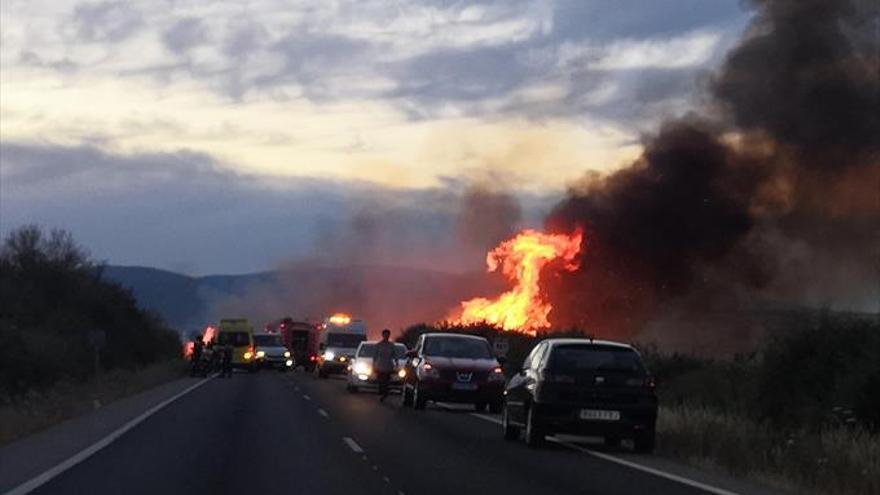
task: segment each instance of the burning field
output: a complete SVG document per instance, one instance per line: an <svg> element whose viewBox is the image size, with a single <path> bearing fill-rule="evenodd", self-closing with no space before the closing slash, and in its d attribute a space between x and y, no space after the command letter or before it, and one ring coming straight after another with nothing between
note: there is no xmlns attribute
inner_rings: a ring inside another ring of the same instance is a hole
<svg viewBox="0 0 880 495"><path fill-rule="evenodd" d="M487 323L507 331L518 331L534 334L536 330L551 327L548 316L552 308L544 299L540 283L542 273L548 265L555 264L565 271L573 271L578 269L577 257L582 248L582 231L578 228L571 235L559 234L546 234L530 230L525 230L512 239L505 241L489 253L486 260L489 272L499 271L515 286L494 299L476 298L462 302L460 310L447 318L451 323L461 325Z"/></svg>
<svg viewBox="0 0 880 495"><path fill-rule="evenodd" d="M465 301L447 317L454 323L486 322L501 328L531 333L537 329L580 327L605 337L628 338L685 310L693 315L770 306L821 306L876 312L880 221L880 91L876 1L775 0L755 2L756 12L738 45L729 52L722 66L708 79L703 107L686 116L663 123L655 134L644 139L644 153L631 165L608 175L589 174L574 184L545 220L545 232L523 231L490 252L487 258L489 272L500 271L513 287L494 299L478 298ZM748 323L737 321L741 337Z"/></svg>

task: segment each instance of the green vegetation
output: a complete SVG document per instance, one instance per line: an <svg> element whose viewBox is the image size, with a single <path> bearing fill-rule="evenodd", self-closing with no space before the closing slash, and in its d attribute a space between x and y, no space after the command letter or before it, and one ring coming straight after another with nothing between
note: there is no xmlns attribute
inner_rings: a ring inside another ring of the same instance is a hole
<svg viewBox="0 0 880 495"><path fill-rule="evenodd" d="M69 233L57 230L47 234L36 226L26 226L10 233L0 249L0 406L7 408L23 404L42 394L64 396L62 391L94 379L96 374L131 371L179 358L181 346L177 333L167 328L157 316L139 309L128 290L102 279L101 269L73 240ZM96 347L100 350L96 367Z"/></svg>
<svg viewBox="0 0 880 495"><path fill-rule="evenodd" d="M118 369L106 372L98 380L78 381L62 380L45 389L33 389L15 398L5 397L0 403L0 446L18 439L57 423L91 411L97 406L102 406L119 399L144 391L161 384L182 377L189 368L185 362L176 359L169 361L163 361L137 369Z"/></svg>
<svg viewBox="0 0 880 495"><path fill-rule="evenodd" d="M688 355L659 353L654 346L640 346L646 364L657 379L661 407L658 424L658 453L802 492L825 493L880 493L880 319L824 312L817 318L807 314L793 316L758 351L721 361ZM492 340L500 331L488 326L438 326L418 325L406 328L400 340L411 346L422 332L453 331L484 336ZM541 337L506 334L510 345L508 373L513 373ZM585 336L584 332L553 332L552 336Z"/></svg>

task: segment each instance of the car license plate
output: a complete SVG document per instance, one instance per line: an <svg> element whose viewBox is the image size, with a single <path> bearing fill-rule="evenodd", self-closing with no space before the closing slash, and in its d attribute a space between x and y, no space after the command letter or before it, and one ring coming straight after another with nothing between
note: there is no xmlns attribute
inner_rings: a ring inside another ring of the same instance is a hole
<svg viewBox="0 0 880 495"><path fill-rule="evenodd" d="M473 383L452 383L451 388L457 390L476 390L478 386L477 384Z"/></svg>
<svg viewBox="0 0 880 495"><path fill-rule="evenodd" d="M606 410L582 409L580 412L580 419L585 420L612 421L616 421L620 420L620 411Z"/></svg>

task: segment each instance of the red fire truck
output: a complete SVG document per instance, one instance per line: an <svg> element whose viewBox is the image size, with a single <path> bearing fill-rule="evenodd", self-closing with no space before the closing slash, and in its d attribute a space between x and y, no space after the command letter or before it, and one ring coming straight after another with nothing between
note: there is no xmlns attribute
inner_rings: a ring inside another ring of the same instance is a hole
<svg viewBox="0 0 880 495"><path fill-rule="evenodd" d="M265 326L265 332L281 335L284 344L292 354L296 366L302 366L307 371L313 371L318 358L318 345L320 325L307 321L297 321L288 316L279 320L271 322Z"/></svg>

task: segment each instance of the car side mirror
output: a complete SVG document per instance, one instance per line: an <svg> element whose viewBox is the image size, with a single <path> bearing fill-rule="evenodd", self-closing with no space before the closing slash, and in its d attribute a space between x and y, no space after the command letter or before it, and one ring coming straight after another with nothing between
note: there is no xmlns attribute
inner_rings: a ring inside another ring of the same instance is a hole
<svg viewBox="0 0 880 495"><path fill-rule="evenodd" d="M405 355L407 359L411 359L416 357L417 355L417 351L415 350L407 350L406 354Z"/></svg>
<svg viewBox="0 0 880 495"><path fill-rule="evenodd" d="M319 344L319 350L323 351L325 349L326 345L324 343L320 343L322 344Z"/></svg>
<svg viewBox="0 0 880 495"><path fill-rule="evenodd" d="M499 365L504 366L507 362L507 358L503 356L499 356L495 358L499 364Z"/></svg>

